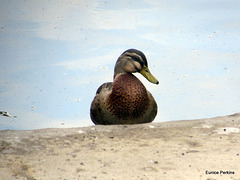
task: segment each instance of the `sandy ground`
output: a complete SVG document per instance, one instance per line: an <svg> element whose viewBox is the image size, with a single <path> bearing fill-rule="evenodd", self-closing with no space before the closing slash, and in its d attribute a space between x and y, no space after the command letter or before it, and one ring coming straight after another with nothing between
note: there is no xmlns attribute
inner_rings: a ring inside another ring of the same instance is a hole
<svg viewBox="0 0 240 180"><path fill-rule="evenodd" d="M0 131L0 180L23 179L31 180L36 179L50 180L99 179L109 180L128 179L138 180L153 179L175 180L194 179L216 180L221 179L240 179L240 113L233 115L208 119L145 124L137 125L94 126L81 128L59 129L47 129L27 131Z"/></svg>

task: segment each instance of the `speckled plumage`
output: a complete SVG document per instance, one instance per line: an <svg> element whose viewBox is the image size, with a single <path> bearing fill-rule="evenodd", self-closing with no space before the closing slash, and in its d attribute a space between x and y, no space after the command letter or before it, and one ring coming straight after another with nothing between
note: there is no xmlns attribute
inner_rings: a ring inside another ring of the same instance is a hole
<svg viewBox="0 0 240 180"><path fill-rule="evenodd" d="M122 73L115 74L114 82L105 83L98 88L96 95L91 105L90 113L92 121L96 124L134 124L152 122L157 114L157 105L151 93L147 91L145 87L140 80L131 73L129 72Z"/></svg>
<svg viewBox="0 0 240 180"><path fill-rule="evenodd" d="M146 89L142 83L135 76L131 74L122 74L117 77L113 84L112 91L112 92L107 100L107 110L113 114L115 116L120 119L129 118L127 117L134 118L139 117L143 115L145 112L146 108L148 108L149 104L149 100L147 97L147 93Z"/></svg>

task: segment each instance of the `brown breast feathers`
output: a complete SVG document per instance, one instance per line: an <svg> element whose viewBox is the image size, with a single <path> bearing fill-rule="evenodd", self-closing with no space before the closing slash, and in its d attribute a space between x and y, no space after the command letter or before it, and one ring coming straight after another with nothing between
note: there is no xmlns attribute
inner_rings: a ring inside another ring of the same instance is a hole
<svg viewBox="0 0 240 180"><path fill-rule="evenodd" d="M131 74L122 74L118 76L114 79L113 85L112 92L109 97L107 101L108 101L108 105L107 107L108 111L112 113L115 116L119 118L135 118L139 117L144 113L147 108L149 104L149 101L146 88L145 87L140 80L133 75Z"/></svg>

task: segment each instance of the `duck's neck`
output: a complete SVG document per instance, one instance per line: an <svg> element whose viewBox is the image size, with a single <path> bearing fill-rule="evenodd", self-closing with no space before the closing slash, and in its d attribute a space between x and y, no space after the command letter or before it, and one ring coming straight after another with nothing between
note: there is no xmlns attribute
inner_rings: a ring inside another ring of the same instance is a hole
<svg viewBox="0 0 240 180"><path fill-rule="evenodd" d="M114 68L114 79L119 75L123 73L127 73L124 68L126 65L127 67L127 64L129 60L128 58L120 56L117 61Z"/></svg>
<svg viewBox="0 0 240 180"><path fill-rule="evenodd" d="M114 80L118 75L125 73L126 73L122 67L123 66L118 66L117 62L114 69L114 78L113 76Z"/></svg>

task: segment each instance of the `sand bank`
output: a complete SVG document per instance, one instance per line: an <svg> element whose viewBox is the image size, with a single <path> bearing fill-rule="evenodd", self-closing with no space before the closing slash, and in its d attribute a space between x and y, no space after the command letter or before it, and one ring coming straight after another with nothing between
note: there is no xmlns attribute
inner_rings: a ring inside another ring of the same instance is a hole
<svg viewBox="0 0 240 180"><path fill-rule="evenodd" d="M56 129L46 129L26 131L0 131L0 179L29 179L55 180L60 179L64 180L85 179L112 179L116 180L121 179L132 179L137 180L144 179L166 179L171 180L182 179L212 179L240 179L240 113L233 115L208 119L169 122L134 125L95 126L80 128Z"/></svg>

